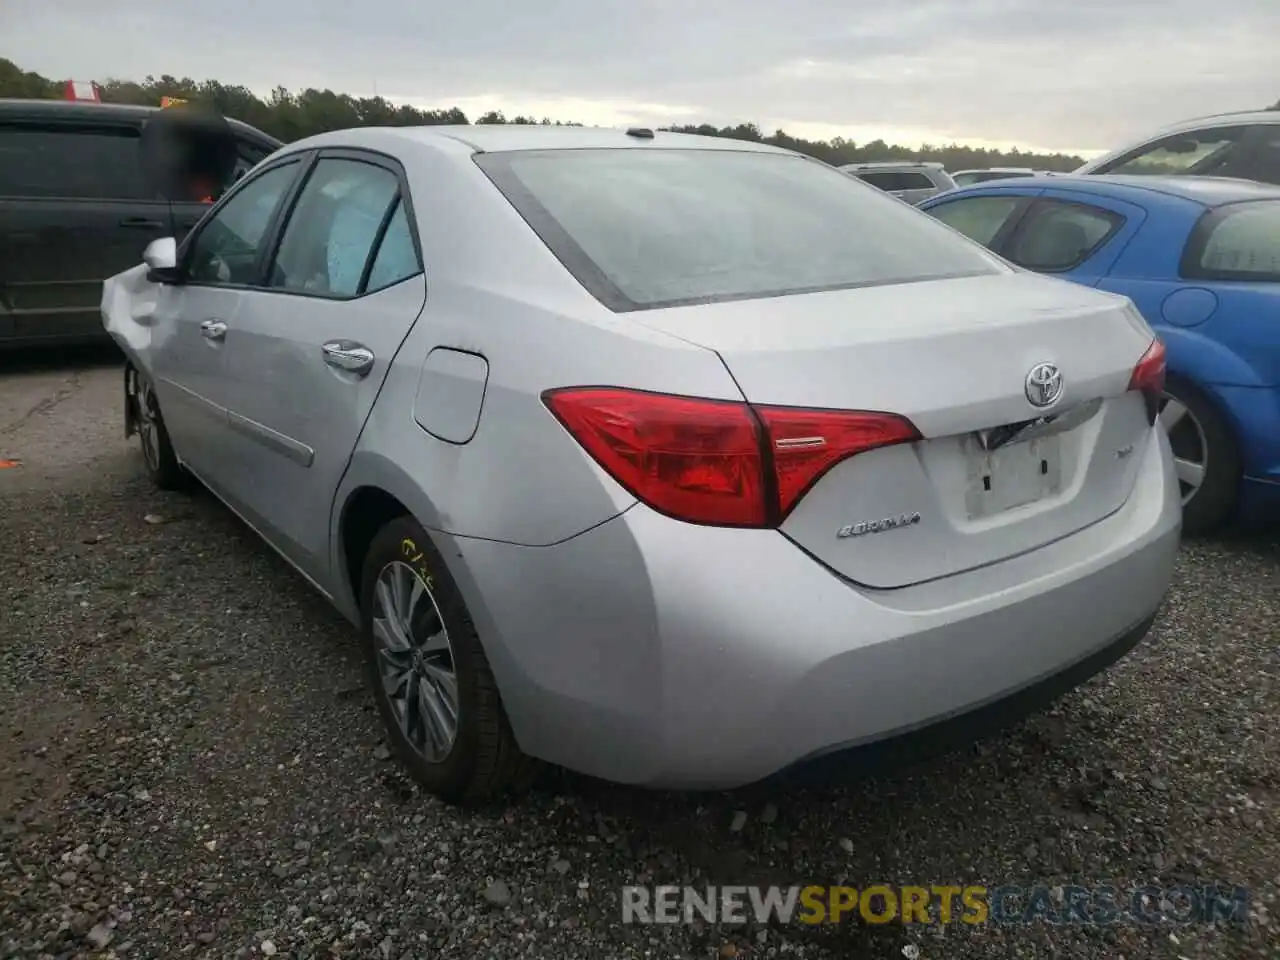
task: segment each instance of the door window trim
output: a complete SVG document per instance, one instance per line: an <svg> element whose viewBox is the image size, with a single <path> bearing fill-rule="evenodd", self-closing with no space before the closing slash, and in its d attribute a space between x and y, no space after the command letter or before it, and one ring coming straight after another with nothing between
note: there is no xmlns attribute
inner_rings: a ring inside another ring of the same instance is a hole
<svg viewBox="0 0 1280 960"><path fill-rule="evenodd" d="M264 270L263 252L284 209L296 195L300 183L314 161L315 151L298 151L282 155L237 181L214 205L207 210L204 216L185 236L177 256L184 285L193 287L246 290L260 285ZM191 258L198 239L226 205L252 184L276 169L297 163L298 169L274 209L265 229L256 255L252 281L248 283L212 283L190 279Z"/></svg>
<svg viewBox="0 0 1280 960"><path fill-rule="evenodd" d="M1025 207L1018 219L1017 228L1009 232L997 253L1021 268L1044 274L1059 274L1071 272L1088 261L1120 232L1128 222L1129 218L1120 212L1080 200L1070 200L1059 197L1036 196L1033 202ZM1110 227L1107 233L1069 265L1058 267L1032 267L1011 259L1006 251L1012 250L1016 241L1020 240L1033 211L1040 205L1049 206L1071 206L1081 208L1100 215L1109 221Z"/></svg>
<svg viewBox="0 0 1280 960"><path fill-rule="evenodd" d="M340 302L354 301L381 291L425 273L424 260L411 193L405 171L399 160L388 154L368 148L334 146L320 148L313 153L305 171L286 196L280 215L275 218L264 235L264 251L268 254L256 266L254 288L264 293ZM398 190L385 211L366 258L357 292L349 297L267 285L270 267L275 262L286 230L301 196L320 161L327 159L347 160L364 163L383 168L395 176ZM417 271L388 286L370 291L366 287L384 238L397 209L403 204L417 266Z"/></svg>

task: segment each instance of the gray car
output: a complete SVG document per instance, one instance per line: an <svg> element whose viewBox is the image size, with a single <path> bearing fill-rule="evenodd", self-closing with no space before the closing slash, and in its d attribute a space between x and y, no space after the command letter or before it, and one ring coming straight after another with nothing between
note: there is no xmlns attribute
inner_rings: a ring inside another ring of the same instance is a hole
<svg viewBox="0 0 1280 960"><path fill-rule="evenodd" d="M838 169L913 205L939 193L954 189L957 185L941 163L920 161L885 161L845 164Z"/></svg>
<svg viewBox="0 0 1280 960"><path fill-rule="evenodd" d="M969 723L974 711L1015 695L1035 703L1101 669L1144 636L1168 588L1179 537L1179 496L1166 437L1153 424L1163 373L1163 349L1127 299L1018 270L935 220L819 162L765 145L637 130L471 126L335 131L287 146L241 181L179 245L161 239L103 290L104 324L128 354L125 411L155 482L168 489L195 475L363 631L372 686L394 750L424 787L453 802L491 797L526 780L534 757L619 782L716 789L752 781L807 759L939 722Z"/></svg>
<svg viewBox="0 0 1280 960"><path fill-rule="evenodd" d="M1171 125L1138 141L1087 162L1076 170L1076 174L1170 175L1210 176L1252 180L1280 185L1280 110L1229 113L1191 119Z"/></svg>

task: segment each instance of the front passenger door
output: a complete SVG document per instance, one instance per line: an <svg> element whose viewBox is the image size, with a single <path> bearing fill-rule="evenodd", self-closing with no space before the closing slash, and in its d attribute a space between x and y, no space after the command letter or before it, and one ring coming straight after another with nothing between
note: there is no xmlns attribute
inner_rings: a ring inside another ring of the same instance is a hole
<svg viewBox="0 0 1280 960"><path fill-rule="evenodd" d="M249 293L228 345L230 453L229 503L314 581L325 583L329 570L329 523L334 494L395 355L424 306L426 290L407 185L399 165L382 156L356 151L328 150L314 164L283 227L262 288Z"/></svg>
<svg viewBox="0 0 1280 960"><path fill-rule="evenodd" d="M152 370L164 420L178 456L209 486L221 495L226 482L226 415L227 393L225 348L239 320L244 295L259 279L263 258L263 242L303 164L297 156L256 174L227 197L181 250L180 259L183 282L165 286L158 301L152 344Z"/></svg>

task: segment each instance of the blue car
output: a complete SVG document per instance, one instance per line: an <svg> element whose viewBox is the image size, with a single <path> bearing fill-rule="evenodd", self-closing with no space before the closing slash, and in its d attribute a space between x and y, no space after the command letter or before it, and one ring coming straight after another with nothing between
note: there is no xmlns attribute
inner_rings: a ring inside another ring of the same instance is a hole
<svg viewBox="0 0 1280 960"><path fill-rule="evenodd" d="M918 207L1021 267L1130 297L1167 346L1168 376L1160 416L1173 448L1182 489L1185 533L1202 534L1231 519L1270 521L1280 517L1280 187L1239 180L1198 177L1092 175L995 181L939 194Z"/></svg>

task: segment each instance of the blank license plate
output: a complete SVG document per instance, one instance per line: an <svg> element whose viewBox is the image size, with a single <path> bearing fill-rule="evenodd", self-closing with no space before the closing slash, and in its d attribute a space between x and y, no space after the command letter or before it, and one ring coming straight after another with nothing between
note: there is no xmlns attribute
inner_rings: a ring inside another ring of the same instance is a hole
<svg viewBox="0 0 1280 960"><path fill-rule="evenodd" d="M1060 437L1050 436L1013 444L990 451L983 451L973 440L967 445L968 463L968 485L966 493L966 506L970 519L977 519L1036 502L1059 491L1061 487Z"/></svg>

